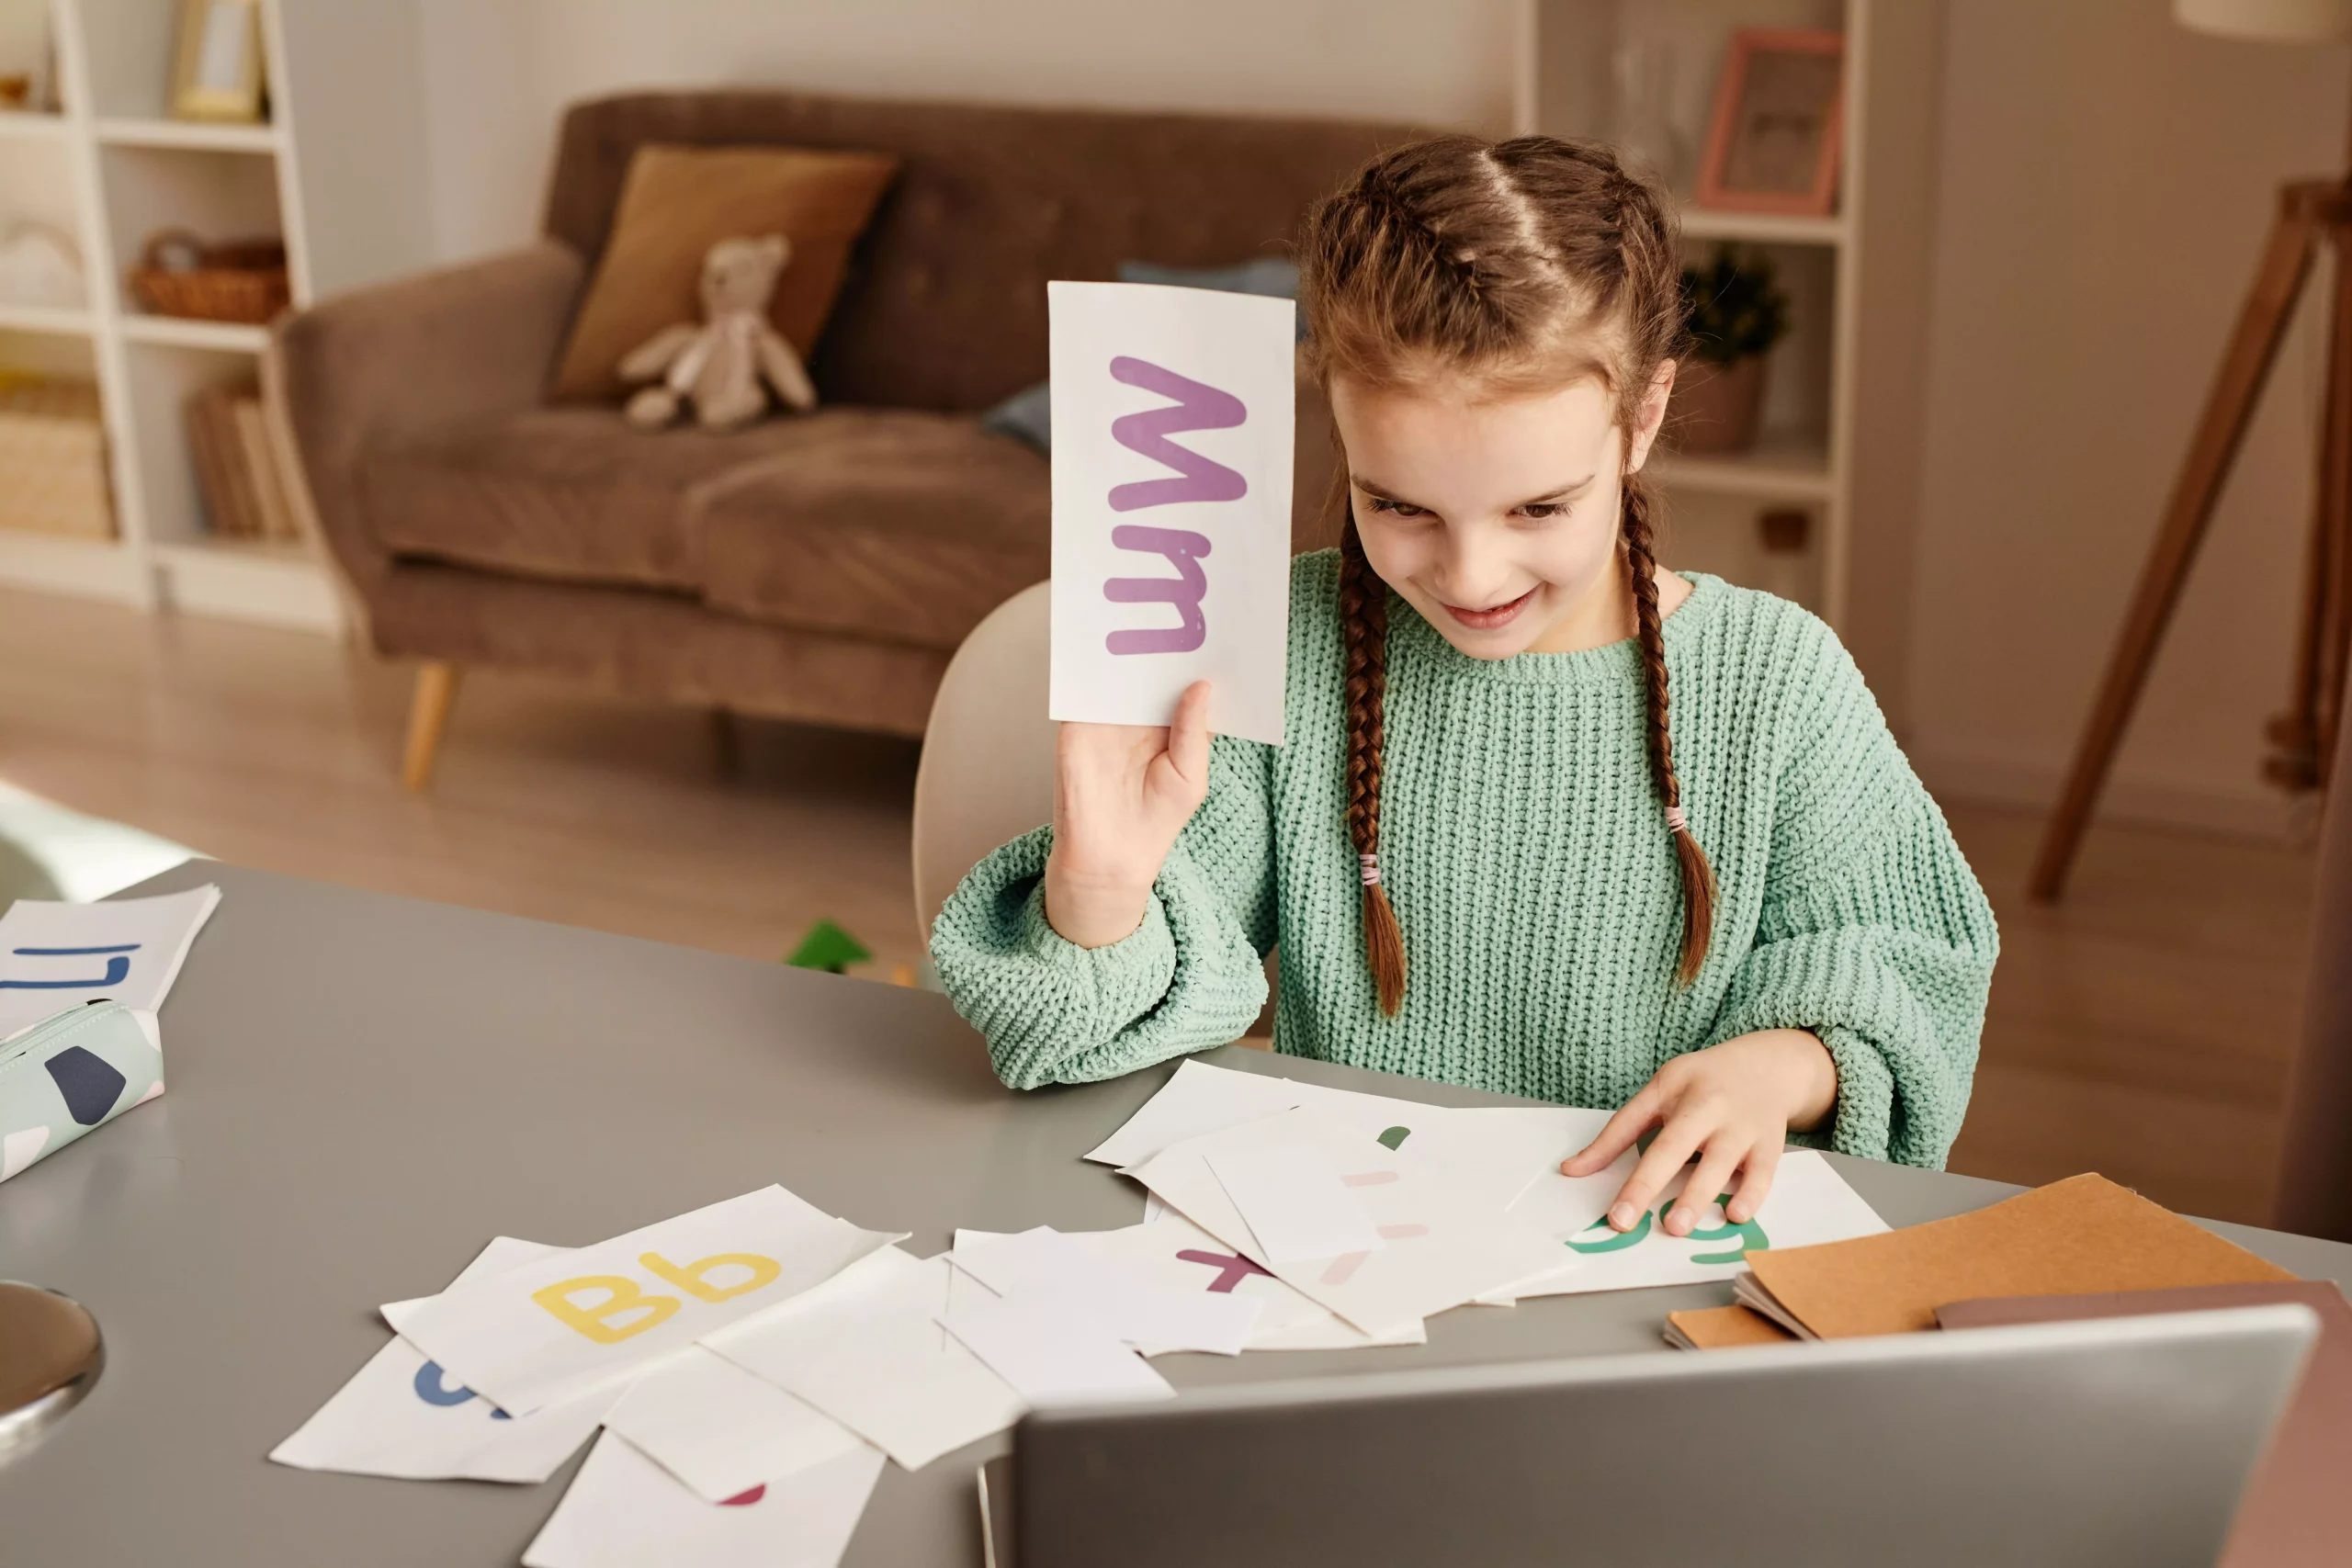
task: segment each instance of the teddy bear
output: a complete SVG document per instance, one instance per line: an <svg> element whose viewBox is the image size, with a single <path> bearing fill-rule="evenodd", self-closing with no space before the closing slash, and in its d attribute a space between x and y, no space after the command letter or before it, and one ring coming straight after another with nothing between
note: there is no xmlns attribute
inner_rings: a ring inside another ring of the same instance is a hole
<svg viewBox="0 0 2352 1568"><path fill-rule="evenodd" d="M681 323L666 328L622 358L618 370L624 382L653 381L632 396L625 410L630 422L650 429L665 425L679 415L683 400L691 400L695 418L704 428L725 431L756 421L768 406L763 377L787 406L803 412L815 407L816 394L796 351L770 324L765 314L770 297L791 255L789 242L781 235L721 240L711 247L702 267L698 288L705 318L703 324Z"/></svg>

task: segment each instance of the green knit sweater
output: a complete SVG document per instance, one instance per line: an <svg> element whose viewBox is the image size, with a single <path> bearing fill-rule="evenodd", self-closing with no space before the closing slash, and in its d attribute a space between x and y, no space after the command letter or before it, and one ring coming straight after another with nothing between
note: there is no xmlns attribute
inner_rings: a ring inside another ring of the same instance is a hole
<svg viewBox="0 0 2352 1568"><path fill-rule="evenodd" d="M1673 750L1689 819L1721 884L1708 960L1688 988L1673 984L1681 914L1675 857L1645 758L1637 645L1481 661L1458 651L1401 599L1391 598L1380 864L1404 933L1409 980L1402 1011L1382 1016L1362 952L1359 868L1344 826L1344 718L1335 551L1294 563L1284 746L1215 739L1208 795L1169 855L1141 927L1118 943L1090 951L1065 941L1044 919L1042 886L1050 827L1007 843L973 870L941 912L931 950L949 998L987 1039L997 1072L1014 1088L1101 1079L1237 1038L1264 1005L1263 954L1281 946L1274 1045L1281 1052L1586 1107L1620 1106L1669 1057L1773 1026L1812 1029L1833 1054L1840 1085L1827 1146L1856 1155L1939 1167L1967 1105L1997 938L1992 912L1938 809L1906 763L1852 662L1826 624L1792 604L1703 575L1665 624Z"/></svg>

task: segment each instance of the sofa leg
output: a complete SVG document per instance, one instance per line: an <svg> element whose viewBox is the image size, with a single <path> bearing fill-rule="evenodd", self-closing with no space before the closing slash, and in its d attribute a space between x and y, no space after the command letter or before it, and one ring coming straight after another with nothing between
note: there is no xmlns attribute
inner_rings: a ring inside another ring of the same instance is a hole
<svg viewBox="0 0 2352 1568"><path fill-rule="evenodd" d="M441 661L428 661L420 668L413 694L402 773L403 787L411 793L422 793L429 784L438 750L455 700L461 672L459 667Z"/></svg>

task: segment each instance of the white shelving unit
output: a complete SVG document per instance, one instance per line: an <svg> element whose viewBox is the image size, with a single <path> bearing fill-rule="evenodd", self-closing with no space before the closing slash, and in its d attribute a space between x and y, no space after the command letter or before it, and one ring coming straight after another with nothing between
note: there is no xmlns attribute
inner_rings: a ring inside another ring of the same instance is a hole
<svg viewBox="0 0 2352 1568"><path fill-rule="evenodd" d="M1792 331L1770 361L1762 436L1753 451L1723 457L1662 454L1653 468L1668 504L1667 547L1671 559L1795 598L1844 629L1853 592L1858 423L1873 417L1857 392L1865 374L1883 374L1863 355L1864 331L1899 330L1860 314L1866 294L1895 299L1868 269L1879 265L1870 202L1887 178L1929 181L1931 142L1900 109L1888 117L1889 135L1875 136L1873 111L1886 107L1889 91L1923 92L1921 61L1932 58L1933 17L1908 0L1522 0L1517 121L1520 130L1611 140L1616 128L1614 62L1626 45L1670 56L1673 68L1655 86L1690 153L1675 175L1686 243L1698 262L1724 242L1765 248L1792 301ZM1788 216L1701 209L1689 197L1731 34L1744 28L1818 28L1844 33L1846 78L1839 200L1831 216ZM1757 523L1761 511L1795 507L1808 513L1807 547L1795 556L1767 552ZM1881 74L1873 38L1884 27L1895 35L1896 75ZM1913 265L1905 241L1889 247L1893 265Z"/></svg>
<svg viewBox="0 0 2352 1568"><path fill-rule="evenodd" d="M417 22L411 0L261 0L272 118L266 125L223 125L171 119L165 96L180 6L173 0L0 0L0 9L46 14L64 108L59 114L0 113L0 219L36 217L74 234L83 255L90 297L79 310L0 306L0 365L96 378L107 425L118 538L98 543L0 530L0 584L106 598L153 611L176 610L337 632L345 616L328 564L315 546L266 546L210 534L187 447L183 412L188 396L215 382L253 378L267 329L144 314L122 282L150 233L182 226L209 240L283 235L296 305L430 263Z"/></svg>

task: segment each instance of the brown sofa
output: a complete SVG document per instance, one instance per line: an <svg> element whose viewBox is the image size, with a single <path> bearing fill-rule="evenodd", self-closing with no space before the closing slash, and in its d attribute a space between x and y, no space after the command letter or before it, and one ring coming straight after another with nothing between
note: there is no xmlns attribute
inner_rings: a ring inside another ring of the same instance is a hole
<svg viewBox="0 0 2352 1568"><path fill-rule="evenodd" d="M1306 205L1374 150L1414 133L1369 124L1000 107L733 92L623 96L577 106L565 117L542 240L525 250L332 299L281 322L266 370L269 397L300 457L316 520L379 652L424 659L411 724L408 782L423 787L463 667L486 666L567 676L622 694L919 737L947 658L990 607L1048 572L1047 464L1023 445L980 429L978 412L1046 375L1046 279L1109 279L1123 260L1210 267L1283 251ZM608 228L632 151L642 141L882 150L904 164L861 244L810 366L823 407L730 434L634 429L609 405L549 405L543 392ZM1302 389L1296 543L1310 548L1332 451L1327 412Z"/></svg>

